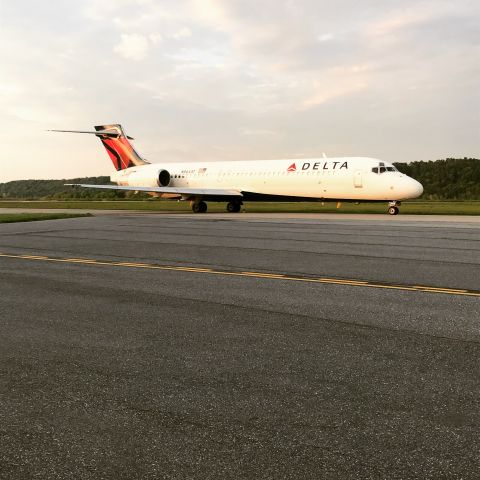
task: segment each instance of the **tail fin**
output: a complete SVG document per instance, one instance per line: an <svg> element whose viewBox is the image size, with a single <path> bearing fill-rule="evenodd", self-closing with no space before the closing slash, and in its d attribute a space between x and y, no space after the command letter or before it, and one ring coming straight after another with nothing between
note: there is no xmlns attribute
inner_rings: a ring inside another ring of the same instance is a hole
<svg viewBox="0 0 480 480"><path fill-rule="evenodd" d="M112 124L108 125L95 126L95 132L87 131L53 130L49 131L61 132L94 134L99 137L115 167L117 171L135 166L144 165L149 163L137 153L129 141L134 139L125 134L124 130L120 124Z"/></svg>
<svg viewBox="0 0 480 480"><path fill-rule="evenodd" d="M120 124L113 124L109 125L103 125L94 127L97 132L100 132L97 135L100 139L117 171L131 167L149 163L141 157L135 150L129 141L134 139L127 136ZM117 135L111 135L116 133Z"/></svg>

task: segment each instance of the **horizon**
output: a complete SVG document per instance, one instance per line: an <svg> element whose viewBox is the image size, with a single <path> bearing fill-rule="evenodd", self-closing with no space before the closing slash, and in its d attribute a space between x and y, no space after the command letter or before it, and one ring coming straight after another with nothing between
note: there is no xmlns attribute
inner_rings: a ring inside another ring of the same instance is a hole
<svg viewBox="0 0 480 480"><path fill-rule="evenodd" d="M0 181L0 185L11 182L28 182L37 180L40 181L50 181L73 180L87 178L110 177L110 174L100 174L98 175L89 175L73 177L51 178L19 178L11 180ZM447 157L445 158L438 158L434 160L413 160L410 162L392 162L395 164L403 163L407 165L411 163L420 162L440 162L450 160L475 160L480 161L480 158L470 157ZM344 158L353 158L351 157L327 157L326 159L322 157L306 157L304 158L290 158L276 159L272 158L268 159L259 159L260 162L266 161L285 160L286 162L291 161L318 160L324 160Z"/></svg>
<svg viewBox="0 0 480 480"><path fill-rule="evenodd" d="M87 178L110 177L110 174L88 175L76 177L48 178L22 178L11 180L3 181L5 182L0 181L0 185L1 184L18 181L56 181L82 179ZM407 165L411 163L422 162L428 163L431 162L433 163L438 162L452 160L473 160L480 161L480 158L468 157L447 157L431 160L414 160L410 162L393 162L393 164L398 164L403 163ZM306 158L265 159L257 160L260 161L268 161L283 160L287 162L290 161L321 160L325 160L343 158L353 158L351 157L327 157L326 159L322 157L304 157ZM199 161L195 163L201 163Z"/></svg>

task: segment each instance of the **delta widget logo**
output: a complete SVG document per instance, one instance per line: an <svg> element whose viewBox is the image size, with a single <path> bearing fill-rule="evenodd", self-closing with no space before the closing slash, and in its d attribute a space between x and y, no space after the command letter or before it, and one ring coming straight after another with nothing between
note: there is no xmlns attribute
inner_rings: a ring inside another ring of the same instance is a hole
<svg viewBox="0 0 480 480"><path fill-rule="evenodd" d="M292 164L288 167L287 172L294 172L298 169L296 169L296 164L294 163Z"/></svg>

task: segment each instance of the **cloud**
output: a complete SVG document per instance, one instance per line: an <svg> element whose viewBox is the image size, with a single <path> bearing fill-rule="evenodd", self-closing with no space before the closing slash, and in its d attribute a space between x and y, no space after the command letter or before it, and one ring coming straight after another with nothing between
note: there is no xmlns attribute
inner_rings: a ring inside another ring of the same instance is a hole
<svg viewBox="0 0 480 480"><path fill-rule="evenodd" d="M148 37L151 42L156 45L161 43L163 41L163 37L161 34L157 33L152 33Z"/></svg>
<svg viewBox="0 0 480 480"><path fill-rule="evenodd" d="M117 0L110 2L102 0L86 0L83 9L84 15L88 18L97 21L102 21L106 18L112 19L125 12L130 12L130 15L140 12L146 7L153 2L150 0Z"/></svg>
<svg viewBox="0 0 480 480"><path fill-rule="evenodd" d="M456 9L454 4L440 1L433 9L430 3L420 3L398 10L394 10L389 12L382 18L366 25L365 32L366 34L373 37L384 37L395 34L409 28L417 27L433 21L437 21L443 18L452 16L457 11L461 11L461 9Z"/></svg>
<svg viewBox="0 0 480 480"><path fill-rule="evenodd" d="M114 52L129 60L140 61L146 58L147 55L150 48L150 43L149 39L145 36L140 34L121 34L121 39L119 44L114 47Z"/></svg>
<svg viewBox="0 0 480 480"><path fill-rule="evenodd" d="M231 24L230 17L227 12L226 8L228 2L220 2L217 0L191 0L190 4L192 11L197 18L209 24L215 28L222 30L228 29Z"/></svg>
<svg viewBox="0 0 480 480"><path fill-rule="evenodd" d="M191 30L187 27L183 27L176 31L172 34L172 38L176 40L188 38L192 36L192 34Z"/></svg>
<svg viewBox="0 0 480 480"><path fill-rule="evenodd" d="M0 95L0 127L6 139L2 153L12 167L1 171L2 179L24 176L74 176L109 172L110 165L93 138L46 136L42 132L48 128L89 128L98 122L120 122L139 139L139 147L151 160L226 159L286 157L300 151L312 156L327 150L329 155L364 154L395 160L410 160L455 155L478 155L479 67L478 59L480 4L475 0L402 0L401 9L398 2L342 0L261 0L87 0L75 3L51 0L48 4L28 0L2 4Z"/></svg>
<svg viewBox="0 0 480 480"><path fill-rule="evenodd" d="M302 103L302 108L305 109L315 108L339 98L347 97L363 90L367 89L371 80L373 69L371 65L364 64L345 67L337 67L326 70L322 76L322 80L314 80L309 94Z"/></svg>
<svg viewBox="0 0 480 480"><path fill-rule="evenodd" d="M317 40L322 43L324 42L328 42L332 41L335 37L333 33L323 33L319 35L318 34Z"/></svg>
<svg viewBox="0 0 480 480"><path fill-rule="evenodd" d="M239 133L244 136L277 136L278 132L272 130L264 129L253 129L246 127L245 128L241 128L239 129Z"/></svg>

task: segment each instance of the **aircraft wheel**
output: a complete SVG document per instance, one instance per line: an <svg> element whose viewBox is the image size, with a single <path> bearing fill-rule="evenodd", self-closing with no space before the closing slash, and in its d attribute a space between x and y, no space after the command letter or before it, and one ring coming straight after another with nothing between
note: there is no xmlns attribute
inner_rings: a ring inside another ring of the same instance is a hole
<svg viewBox="0 0 480 480"><path fill-rule="evenodd" d="M192 211L195 213L205 213L207 210L207 205L205 202L202 201L198 202L192 203Z"/></svg>
<svg viewBox="0 0 480 480"><path fill-rule="evenodd" d="M389 206L388 213L390 215L397 215L399 212L399 208L395 206L391 206L390 208Z"/></svg>
<svg viewBox="0 0 480 480"><path fill-rule="evenodd" d="M230 213L236 213L240 212L241 208L241 203L237 202L229 202L227 205L227 211Z"/></svg>
<svg viewBox="0 0 480 480"><path fill-rule="evenodd" d="M192 206L192 211L195 213L200 213L201 211L201 209L199 203L193 203Z"/></svg>

